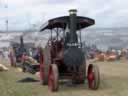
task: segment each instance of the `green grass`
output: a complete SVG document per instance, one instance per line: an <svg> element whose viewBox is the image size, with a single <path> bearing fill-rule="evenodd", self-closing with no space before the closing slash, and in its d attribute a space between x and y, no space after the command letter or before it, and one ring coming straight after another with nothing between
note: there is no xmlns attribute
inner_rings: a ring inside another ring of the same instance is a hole
<svg viewBox="0 0 128 96"><path fill-rule="evenodd" d="M39 79L37 76L29 74L30 73L24 73L20 72L15 68L10 68L9 66L9 71L5 72L0 72L0 96L127 96L128 92L128 69L127 71L128 66L128 62L126 61L121 61L117 63L113 62L95 62L99 65L101 76L100 74L101 79L101 83L100 88L96 91L89 90L86 83L83 85L79 85L75 87L71 86L67 86L64 84L62 84L61 83L59 92L51 93L48 91L48 87L46 86L41 86L39 82L33 83L18 83L17 81L22 79L26 77L31 77L36 79L39 80Z"/></svg>

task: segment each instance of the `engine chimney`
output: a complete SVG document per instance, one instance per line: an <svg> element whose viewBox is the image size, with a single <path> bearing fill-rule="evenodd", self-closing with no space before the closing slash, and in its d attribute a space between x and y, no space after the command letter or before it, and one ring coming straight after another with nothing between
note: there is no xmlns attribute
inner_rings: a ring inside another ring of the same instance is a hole
<svg viewBox="0 0 128 96"><path fill-rule="evenodd" d="M71 9L70 11L69 9L70 21L69 19L70 31L70 37L71 35L70 39L71 41L69 42L73 43L77 43L78 42L77 37L76 31L77 29L77 10L75 9Z"/></svg>
<svg viewBox="0 0 128 96"><path fill-rule="evenodd" d="M20 39L20 47L24 47L23 36L21 36Z"/></svg>

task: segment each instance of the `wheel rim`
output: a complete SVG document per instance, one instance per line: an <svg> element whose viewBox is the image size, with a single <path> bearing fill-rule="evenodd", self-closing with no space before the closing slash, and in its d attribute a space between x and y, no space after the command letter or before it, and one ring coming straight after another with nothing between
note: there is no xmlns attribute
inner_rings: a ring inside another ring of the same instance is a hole
<svg viewBox="0 0 128 96"><path fill-rule="evenodd" d="M53 86L54 82L54 78L52 68L50 69L49 78L49 87L50 91L53 91L53 88L54 84Z"/></svg>
<svg viewBox="0 0 128 96"><path fill-rule="evenodd" d="M87 76L88 80L89 88L93 89L94 87L95 77L93 69L93 68L92 64L90 67L89 65L88 72L88 78Z"/></svg>

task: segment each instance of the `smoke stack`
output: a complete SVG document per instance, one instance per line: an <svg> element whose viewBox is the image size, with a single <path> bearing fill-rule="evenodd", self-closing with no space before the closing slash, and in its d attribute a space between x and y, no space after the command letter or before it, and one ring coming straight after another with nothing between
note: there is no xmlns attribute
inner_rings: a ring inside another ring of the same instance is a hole
<svg viewBox="0 0 128 96"><path fill-rule="evenodd" d="M71 43L76 43L77 42L76 37L77 39L76 35L77 37L76 33L77 27L77 10L75 9L71 9L70 11L69 9L69 13L70 21L69 19L70 29L71 39Z"/></svg>
<svg viewBox="0 0 128 96"><path fill-rule="evenodd" d="M24 47L23 36L21 36L20 39L20 46L23 47Z"/></svg>

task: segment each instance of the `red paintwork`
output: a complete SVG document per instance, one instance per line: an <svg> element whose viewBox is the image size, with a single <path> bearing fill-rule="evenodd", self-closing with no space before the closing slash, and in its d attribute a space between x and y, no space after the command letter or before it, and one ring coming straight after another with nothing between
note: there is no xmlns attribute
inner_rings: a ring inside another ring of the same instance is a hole
<svg viewBox="0 0 128 96"><path fill-rule="evenodd" d="M27 59L25 54L23 54L21 58L22 64L24 63L26 59Z"/></svg>
<svg viewBox="0 0 128 96"><path fill-rule="evenodd" d="M51 92L53 92L53 91L58 91L59 88L59 84L58 84L59 83L58 69L56 65L52 64L50 65L50 69L49 69L49 75L48 75L49 79L48 79L48 86ZM56 68L55 67L56 66ZM54 65L54 66L53 65ZM57 68L57 69L56 68Z"/></svg>
<svg viewBox="0 0 128 96"><path fill-rule="evenodd" d="M48 82L50 91L53 91L54 84L53 86L54 82L54 76L52 68L50 68L49 75L49 84Z"/></svg>
<svg viewBox="0 0 128 96"><path fill-rule="evenodd" d="M88 68L88 72L87 76L89 87L89 88L93 89L93 85L95 78L93 70L93 67L91 63Z"/></svg>

